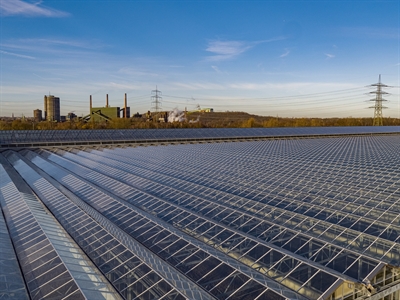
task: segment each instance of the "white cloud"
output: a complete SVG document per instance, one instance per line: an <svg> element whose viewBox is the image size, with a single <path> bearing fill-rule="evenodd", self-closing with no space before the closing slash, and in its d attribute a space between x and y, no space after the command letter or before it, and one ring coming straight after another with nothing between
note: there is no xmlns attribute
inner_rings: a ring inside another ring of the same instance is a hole
<svg viewBox="0 0 400 300"><path fill-rule="evenodd" d="M210 67L218 73L222 73L221 72L217 66L212 66Z"/></svg>
<svg viewBox="0 0 400 300"><path fill-rule="evenodd" d="M57 10L50 8L45 7L41 5L42 1L34 3L30 3L20 0L0 0L0 14L3 16L7 16L20 15L34 17L65 17L69 15L68 13Z"/></svg>
<svg viewBox="0 0 400 300"><path fill-rule="evenodd" d="M137 76L149 78L149 77L152 78L162 77L163 76L159 73L152 72L140 70L136 68L128 67L124 67L120 69L117 72L125 75L133 76Z"/></svg>
<svg viewBox="0 0 400 300"><path fill-rule="evenodd" d="M88 50L96 49L100 49L105 46L95 41L85 41L69 39L53 39L38 38L34 39L11 39L0 44L2 48L15 49L27 51L32 52L36 52L53 51L56 49L73 49L78 48Z"/></svg>
<svg viewBox="0 0 400 300"><path fill-rule="evenodd" d="M298 94L302 91L306 94L310 94L316 92L323 92L327 90L333 90L331 91L358 87L353 84L347 83L325 82L289 82L285 83L265 82L245 82L247 81L231 83L216 83L205 81L200 82L196 81L186 82L168 82L163 83L170 88L168 89L182 91L184 92L196 90L211 91L215 92L214 97L218 96L218 91L230 91L235 90L235 95L239 91L244 91L245 97L249 97L247 92L253 91L257 92L264 91L271 92L276 92L276 95L282 95L282 91L293 95ZM222 97L232 98L232 95Z"/></svg>
<svg viewBox="0 0 400 300"><path fill-rule="evenodd" d="M240 41L210 41L206 51L213 53L214 55L208 57L207 60L212 61L218 61L231 59L252 48L255 45L250 45Z"/></svg>
<svg viewBox="0 0 400 300"><path fill-rule="evenodd" d="M327 59L331 59L335 57L335 55L327 53L324 53Z"/></svg>
<svg viewBox="0 0 400 300"><path fill-rule="evenodd" d="M290 54L290 50L289 49L285 49L285 52L279 56L282 58L288 56Z"/></svg>
<svg viewBox="0 0 400 300"><path fill-rule="evenodd" d="M278 91L289 91L292 93L297 93L300 89L308 91L305 93L312 93L315 91L323 91L327 89L333 89L331 90L340 89L352 88L356 87L352 84L345 83L325 82L297 82L277 83L265 82L261 83L239 82L238 83L228 84L225 89L238 89L236 90L258 91L262 90L271 91L275 90Z"/></svg>
<svg viewBox="0 0 400 300"><path fill-rule="evenodd" d="M125 83L109 82L105 82L102 87L110 89L111 88L114 90L118 90L131 91L145 89L147 88L150 92L151 89L154 89L154 86L150 83L135 84L129 83Z"/></svg>
<svg viewBox="0 0 400 300"><path fill-rule="evenodd" d="M62 80L62 78L58 78L53 76L45 77L39 75L35 73L31 73L35 76L43 80L47 81L51 81Z"/></svg>
<svg viewBox="0 0 400 300"><path fill-rule="evenodd" d="M220 61L232 59L249 50L259 44L272 42L287 39L284 37L279 37L271 39L251 42L235 41L222 41L218 40L209 42L206 51L213 53L214 55L207 57L206 61Z"/></svg>
<svg viewBox="0 0 400 300"><path fill-rule="evenodd" d="M36 58L31 56L25 55L23 55L15 53L5 51L1 50L0 49L0 53L3 54L4 54L17 57L29 59L34 59Z"/></svg>
<svg viewBox="0 0 400 300"><path fill-rule="evenodd" d="M400 34L398 30L399 29L394 27L392 28L383 28L361 27L353 27L355 28L349 27L351 28L342 28L340 29L340 33L345 36L355 37L358 38L389 39L398 39L400 38Z"/></svg>
<svg viewBox="0 0 400 300"><path fill-rule="evenodd" d="M18 57L22 59L27 59L45 62L50 64L51 61L54 64L72 66L74 62L80 62L86 64L90 61L93 61L101 56L103 52L97 51L103 47L100 43L88 41L83 41L71 39L67 39L63 40L58 38L50 39L36 38L38 39L13 39L5 40L0 42L0 54L3 54L3 57L10 56Z"/></svg>
<svg viewBox="0 0 400 300"><path fill-rule="evenodd" d="M182 65L168 65L169 68L176 68L174 69L179 68L184 68L184 66Z"/></svg>
<svg viewBox="0 0 400 300"><path fill-rule="evenodd" d="M224 90L226 87L224 85L207 82L190 82L186 83L182 82L170 82L168 87L172 90L177 90L182 91L182 90L186 91L201 90Z"/></svg>

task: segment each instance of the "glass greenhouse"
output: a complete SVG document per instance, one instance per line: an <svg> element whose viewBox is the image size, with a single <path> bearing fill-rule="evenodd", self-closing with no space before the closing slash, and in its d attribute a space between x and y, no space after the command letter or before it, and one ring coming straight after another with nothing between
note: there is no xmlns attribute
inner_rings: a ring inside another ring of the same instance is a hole
<svg viewBox="0 0 400 300"><path fill-rule="evenodd" d="M287 299L368 300L400 300L400 127L356 127L349 128L211 129L137 130L13 132L0 132L0 202L2 213L0 217L0 299L252 299L279 300Z"/></svg>

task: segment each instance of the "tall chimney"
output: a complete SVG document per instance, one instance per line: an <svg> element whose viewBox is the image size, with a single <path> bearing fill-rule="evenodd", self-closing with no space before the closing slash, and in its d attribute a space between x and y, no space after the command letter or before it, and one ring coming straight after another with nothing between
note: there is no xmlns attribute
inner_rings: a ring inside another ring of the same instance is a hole
<svg viewBox="0 0 400 300"><path fill-rule="evenodd" d="M90 115L92 111L92 95L90 95L90 113L89 111Z"/></svg>
<svg viewBox="0 0 400 300"><path fill-rule="evenodd" d="M124 118L127 118L127 95L125 92L124 103Z"/></svg>
<svg viewBox="0 0 400 300"><path fill-rule="evenodd" d="M109 107L109 103L108 94L106 94L106 107Z"/></svg>

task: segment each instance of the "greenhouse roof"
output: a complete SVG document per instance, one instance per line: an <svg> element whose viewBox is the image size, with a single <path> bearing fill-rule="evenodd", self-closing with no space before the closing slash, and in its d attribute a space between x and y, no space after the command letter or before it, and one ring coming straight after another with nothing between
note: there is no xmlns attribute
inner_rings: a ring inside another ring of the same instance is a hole
<svg viewBox="0 0 400 300"><path fill-rule="evenodd" d="M102 144L139 143L159 142L168 141L172 142L219 140L263 139L274 138L307 137L352 135L387 134L400 134L400 126L364 126L362 127L309 127L287 128L209 128L187 129L129 129L113 130L109 129L101 130L26 130L10 131L6 130L0 131L0 148L13 147L44 146L49 146L68 145L72 144L79 145Z"/></svg>
<svg viewBox="0 0 400 300"><path fill-rule="evenodd" d="M400 134L353 136L354 131L347 136L236 142L168 145L141 147L122 146L89 148L75 147L4 149L0 155L1 167L0 202L4 218L0 218L0 236L8 264L6 272L0 269L0 277L9 283L0 292L0 296L19 293L21 299L36 299L53 296L98 299L366 299L387 289L399 294L400 246L400 175L398 168L400 161ZM241 131L242 136L255 132L250 129Z"/></svg>

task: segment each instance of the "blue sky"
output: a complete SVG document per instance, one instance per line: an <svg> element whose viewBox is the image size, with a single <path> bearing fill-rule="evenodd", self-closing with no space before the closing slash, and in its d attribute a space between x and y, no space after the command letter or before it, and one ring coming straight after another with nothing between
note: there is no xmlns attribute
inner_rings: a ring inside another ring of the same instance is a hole
<svg viewBox="0 0 400 300"><path fill-rule="evenodd" d="M209 0L155 1L98 1L50 0L44 1L0 0L0 85L0 116L22 115L32 116L35 108L43 109L43 95L51 93L61 98L61 114L73 111L80 116L89 112L89 95L93 96L93 106L104 106L107 93L111 106L122 106L125 92L132 113L151 110L151 91L157 87L163 94L162 105L165 110L201 107L212 107L217 111L244 111L255 114L289 117L373 117L373 112L367 100L373 98L367 85L377 82L380 73L385 84L392 86L384 115L400 118L400 0L354 1L350 0L312 1L291 0L285 1L213 1Z"/></svg>

